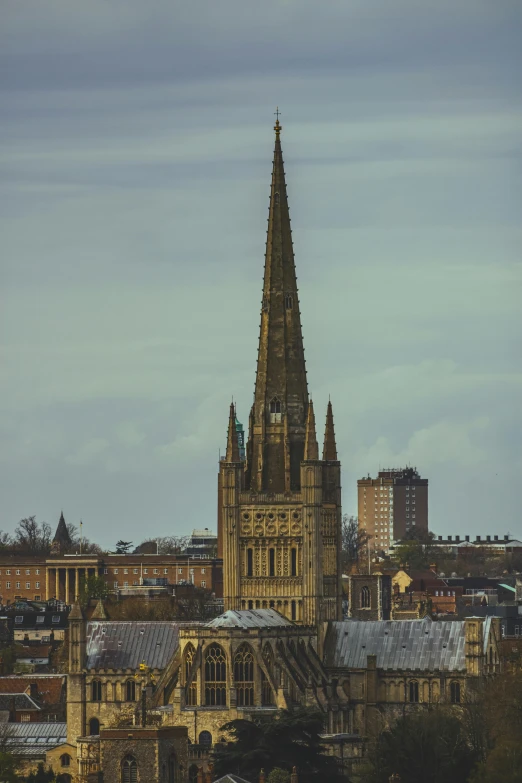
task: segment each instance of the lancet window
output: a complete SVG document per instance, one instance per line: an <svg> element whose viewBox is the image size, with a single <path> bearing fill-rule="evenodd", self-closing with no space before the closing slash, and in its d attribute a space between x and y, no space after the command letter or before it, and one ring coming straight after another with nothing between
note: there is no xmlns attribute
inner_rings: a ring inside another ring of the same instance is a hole
<svg viewBox="0 0 522 783"><path fill-rule="evenodd" d="M412 703L419 703L419 685L417 681L410 681L409 686L409 701Z"/></svg>
<svg viewBox="0 0 522 783"><path fill-rule="evenodd" d="M91 700L94 702L98 702L102 701L102 684L100 680L93 680L91 684Z"/></svg>
<svg viewBox="0 0 522 783"><path fill-rule="evenodd" d="M254 657L249 645L243 644L238 649L234 657L234 678L236 686L237 700L238 706L252 706L254 703Z"/></svg>
<svg viewBox="0 0 522 783"><path fill-rule="evenodd" d="M461 688L459 682L451 682L450 687L450 697L452 703L460 703L461 699Z"/></svg>
<svg viewBox="0 0 522 783"><path fill-rule="evenodd" d="M208 706L222 706L226 705L226 658L223 649L218 645L211 645L207 650L205 658L205 704Z"/></svg>
<svg viewBox="0 0 522 783"><path fill-rule="evenodd" d="M187 706L196 706L197 702L197 688L196 675L189 685L189 679L196 652L192 644L188 644L185 650L185 660L184 673L186 690L185 693L185 702Z"/></svg>
<svg viewBox="0 0 522 783"><path fill-rule="evenodd" d="M363 586L361 590L360 599L360 604L361 608L371 608L371 597L370 590L368 586Z"/></svg>
<svg viewBox="0 0 522 783"><path fill-rule="evenodd" d="M132 680L128 680L126 683L126 701L131 702L136 701L136 683Z"/></svg>

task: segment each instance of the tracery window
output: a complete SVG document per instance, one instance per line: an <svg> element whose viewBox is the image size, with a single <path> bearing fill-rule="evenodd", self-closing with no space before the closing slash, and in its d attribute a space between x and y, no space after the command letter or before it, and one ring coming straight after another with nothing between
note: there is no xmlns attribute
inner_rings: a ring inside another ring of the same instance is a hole
<svg viewBox="0 0 522 783"><path fill-rule="evenodd" d="M368 586L363 586L361 590L360 599L360 604L361 608L371 608L371 597L370 590Z"/></svg>
<svg viewBox="0 0 522 783"><path fill-rule="evenodd" d="M296 619L296 604L295 600L292 600L291 603L291 620L295 621Z"/></svg>
<svg viewBox="0 0 522 783"><path fill-rule="evenodd" d="M410 681L409 686L409 702L414 703L419 703L419 686L418 682L414 680L415 681Z"/></svg>
<svg viewBox="0 0 522 783"><path fill-rule="evenodd" d="M291 573L292 577L297 575L297 551L294 547L291 550Z"/></svg>
<svg viewBox="0 0 522 783"><path fill-rule="evenodd" d="M185 692L185 701L187 706L196 706L197 702L197 688L196 675L189 685L189 679L196 652L192 644L188 644L185 650L185 664L184 671L186 691Z"/></svg>
<svg viewBox="0 0 522 783"><path fill-rule="evenodd" d="M93 680L91 684L91 700L94 702L102 702L102 685L101 681L97 680Z"/></svg>
<svg viewBox="0 0 522 783"><path fill-rule="evenodd" d="M238 706L252 706L254 703L254 658L251 649L248 645L244 644L238 648L234 658L234 678L236 686L237 698L237 702Z"/></svg>
<svg viewBox="0 0 522 783"><path fill-rule="evenodd" d="M126 683L126 689L125 687L126 695L126 701L131 702L136 701L136 683L132 680L128 680Z"/></svg>
<svg viewBox="0 0 522 783"><path fill-rule="evenodd" d="M285 298L285 309L292 309L293 305L293 299L291 295L286 293Z"/></svg>
<svg viewBox="0 0 522 783"><path fill-rule="evenodd" d="M253 549L248 547L247 552L247 576L252 576L253 574Z"/></svg>
<svg viewBox="0 0 522 783"><path fill-rule="evenodd" d="M272 689L270 683L263 670L261 670L261 690L262 706L272 706L274 703L274 697Z"/></svg>
<svg viewBox="0 0 522 783"><path fill-rule="evenodd" d="M222 706L226 705L226 658L224 652L218 644L210 646L207 650L205 658L205 704L208 706Z"/></svg>
<svg viewBox="0 0 522 783"><path fill-rule="evenodd" d="M121 783L137 783L138 779L137 772L137 762L135 758L130 755L126 755L122 762L121 769Z"/></svg>
<svg viewBox="0 0 522 783"><path fill-rule="evenodd" d="M461 702L461 688L460 683L455 681L456 682L451 682L450 687L450 695L451 703L457 704Z"/></svg>

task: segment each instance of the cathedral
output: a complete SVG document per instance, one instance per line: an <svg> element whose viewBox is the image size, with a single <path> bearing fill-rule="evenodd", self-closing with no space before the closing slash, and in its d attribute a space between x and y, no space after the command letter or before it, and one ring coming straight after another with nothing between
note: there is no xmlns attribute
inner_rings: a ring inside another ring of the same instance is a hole
<svg viewBox="0 0 522 783"><path fill-rule="evenodd" d="M308 389L288 204L281 145L281 124L276 120L256 381L245 449L239 437L235 406L230 406L226 453L218 465L218 545L224 571L224 614L206 623L150 622L111 622L100 603L88 622L77 604L70 614L67 742L53 751L55 758L71 758L67 780L88 783L106 767L111 769L110 783L157 780L167 783L195 783L207 768L212 746L227 739L221 727L235 718L275 717L278 709L308 704L324 712L325 744L332 754L340 754L347 774L363 753L365 739L379 733L399 715L437 703L460 704L469 682L498 672L500 631L496 618L434 623L430 618L396 621L379 612L380 590L374 576L358 577L352 600L356 619L343 619L340 560L341 542L341 484L332 407L328 402L321 458L319 449L314 408Z"/></svg>
<svg viewBox="0 0 522 783"><path fill-rule="evenodd" d="M324 620L341 619L341 576L340 561L341 501L340 464L337 456L332 407L328 404L322 458L319 454L313 401L309 398L287 193L281 145L281 126L278 119L275 126L275 144L270 199L261 312L261 320L254 399L250 413L246 458L242 461L237 437L235 410L231 405L226 455L219 465L218 533L219 553L223 558L225 609L239 610L273 608L292 621L304 625L313 625Z"/></svg>

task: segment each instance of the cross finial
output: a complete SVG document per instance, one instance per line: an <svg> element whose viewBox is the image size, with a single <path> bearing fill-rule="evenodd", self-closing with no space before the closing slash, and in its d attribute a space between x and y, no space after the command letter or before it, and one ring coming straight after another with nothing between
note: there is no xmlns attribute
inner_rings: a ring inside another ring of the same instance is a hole
<svg viewBox="0 0 522 783"><path fill-rule="evenodd" d="M275 133L276 131L276 136L278 137L281 130L282 130L282 126L280 125L279 120L280 112L278 107L276 107L276 112L274 112L274 113L276 117L276 123L274 127Z"/></svg>

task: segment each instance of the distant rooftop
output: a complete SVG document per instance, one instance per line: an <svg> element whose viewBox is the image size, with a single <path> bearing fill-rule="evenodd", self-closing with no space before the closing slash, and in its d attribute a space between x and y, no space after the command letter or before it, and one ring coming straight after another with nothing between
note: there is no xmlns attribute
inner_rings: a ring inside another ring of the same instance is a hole
<svg viewBox="0 0 522 783"><path fill-rule="evenodd" d="M205 627L226 628L246 628L282 626L289 626L294 625L274 609L257 609L255 610L228 610L223 614L206 624Z"/></svg>

